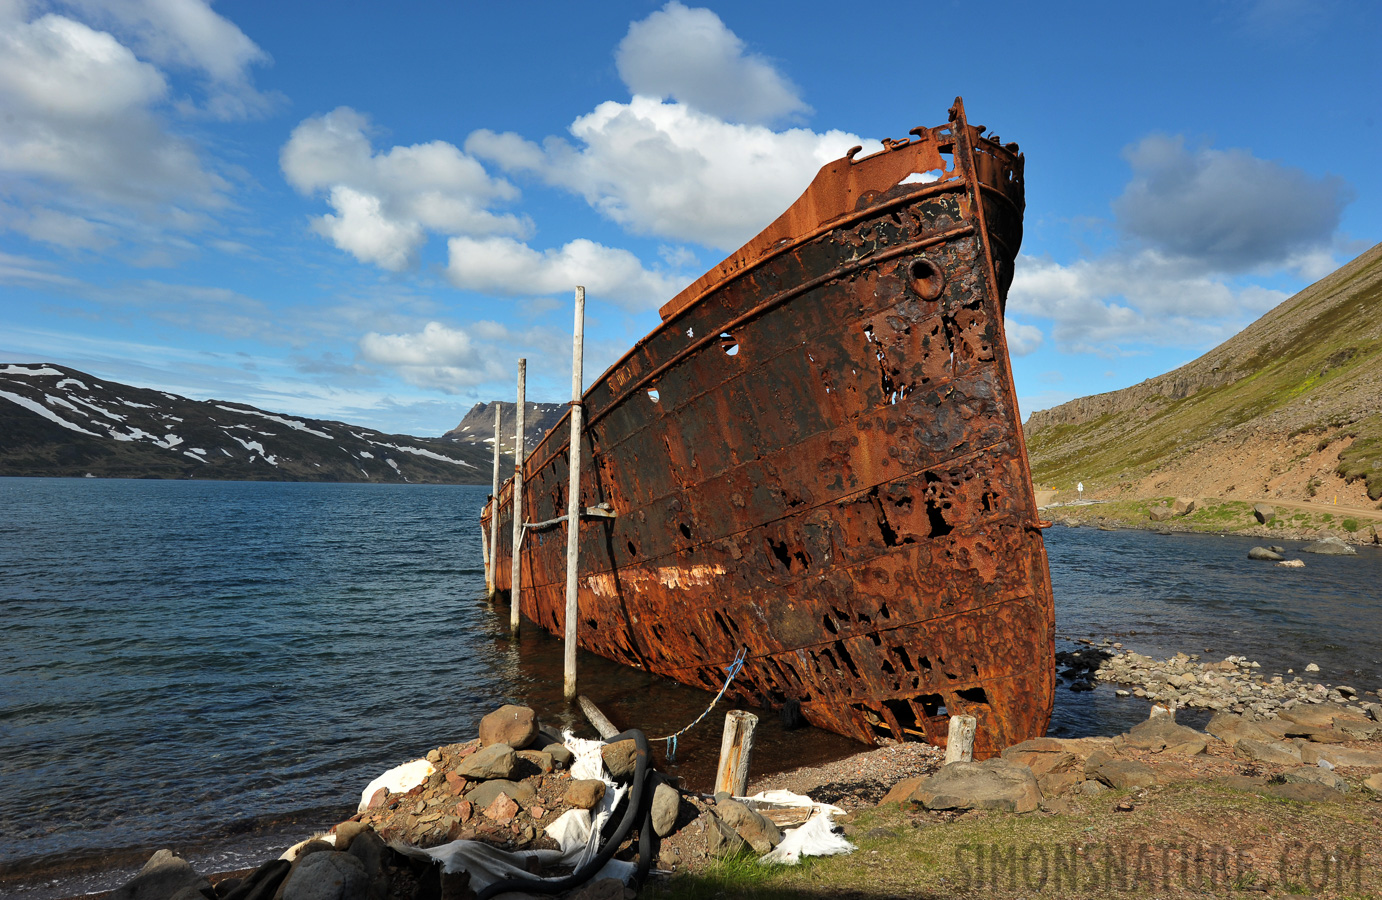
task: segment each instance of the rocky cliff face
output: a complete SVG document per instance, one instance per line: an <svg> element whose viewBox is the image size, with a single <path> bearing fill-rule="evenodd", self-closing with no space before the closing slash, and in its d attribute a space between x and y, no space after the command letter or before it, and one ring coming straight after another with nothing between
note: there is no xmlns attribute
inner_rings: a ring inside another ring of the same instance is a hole
<svg viewBox="0 0 1382 900"><path fill-rule="evenodd" d="M451 483L489 483L489 453L442 440L385 434L350 424L269 413L243 404L214 400L198 401L163 392L109 382L63 366L0 364L0 476L74 476L299 481Z"/></svg>
<svg viewBox="0 0 1382 900"><path fill-rule="evenodd" d="M495 405L501 409L500 442L501 455L512 459L514 452L514 429L516 422L516 402L495 401L475 405L456 427L442 436L442 440L483 450L487 455L493 452ZM540 440L563 417L568 404L526 402L525 407L525 452L530 453ZM512 462L502 469L505 478L512 471Z"/></svg>
<svg viewBox="0 0 1382 900"><path fill-rule="evenodd" d="M1281 304L1233 338L1186 366L1123 390L1079 399L1032 415L1024 427L1035 480L1056 487L1072 486L1076 480L1108 490L1150 496L1170 490L1189 490L1188 481L1215 495L1262 496L1308 499L1321 492L1341 494L1361 503L1382 499L1382 247L1378 246Z"/></svg>

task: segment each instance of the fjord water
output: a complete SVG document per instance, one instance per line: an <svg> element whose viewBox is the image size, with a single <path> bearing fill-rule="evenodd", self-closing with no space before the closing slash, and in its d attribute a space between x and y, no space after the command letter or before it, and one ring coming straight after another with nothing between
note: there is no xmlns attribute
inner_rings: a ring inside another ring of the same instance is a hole
<svg viewBox="0 0 1382 900"><path fill-rule="evenodd" d="M525 702L556 726L586 727L561 701L561 645L530 626L516 643L507 637L507 608L485 604L478 518L486 487L41 479L0 480L0 880L27 869L62 874L2 883L6 892L41 900L117 885L157 847L171 845L207 872L252 865L310 832L349 815L365 784L388 767L474 734L478 717L503 702ZM1108 637L1145 653L1246 654L1273 672L1317 662L1321 680L1374 690L1382 685L1382 553L1366 548L1355 558L1306 557L1306 569L1292 570L1246 561L1247 539L1056 528L1046 531L1061 639ZM711 696L582 654L581 685L619 725L641 726L654 736L673 732L701 714ZM1052 734L1116 733L1146 715L1146 704L1114 698L1111 687L1078 695L1060 686ZM860 746L820 731L785 732L765 713L754 753L757 773L842 757ZM700 789L708 786L720 740L718 713L680 740L676 762L661 762Z"/></svg>

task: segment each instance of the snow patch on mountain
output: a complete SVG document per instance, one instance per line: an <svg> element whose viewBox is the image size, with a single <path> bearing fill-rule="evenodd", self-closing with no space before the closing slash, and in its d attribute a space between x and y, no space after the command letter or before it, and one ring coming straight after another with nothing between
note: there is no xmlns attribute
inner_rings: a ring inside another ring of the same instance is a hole
<svg viewBox="0 0 1382 900"><path fill-rule="evenodd" d="M0 390L0 398L6 399L67 429L94 437L100 436L62 418L42 404L23 396ZM14 369L14 365L7 368Z"/></svg>
<svg viewBox="0 0 1382 900"><path fill-rule="evenodd" d="M297 430L330 440L334 439L334 435L313 429L300 421L250 409L244 409L221 405L216 408L231 412L262 417L288 426Z"/></svg>

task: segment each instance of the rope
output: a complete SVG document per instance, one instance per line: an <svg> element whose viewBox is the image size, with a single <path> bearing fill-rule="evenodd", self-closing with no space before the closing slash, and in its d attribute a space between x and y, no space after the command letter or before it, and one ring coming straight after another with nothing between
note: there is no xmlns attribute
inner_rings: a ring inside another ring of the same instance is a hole
<svg viewBox="0 0 1382 900"><path fill-rule="evenodd" d="M726 681L709 705L696 719L674 734L659 737L649 738L650 741L666 740L667 744L667 758L669 762L674 761L677 747L677 739L702 721L708 715L723 696L736 676L742 668L746 658L747 647L740 649L731 663L726 667L727 675Z"/></svg>

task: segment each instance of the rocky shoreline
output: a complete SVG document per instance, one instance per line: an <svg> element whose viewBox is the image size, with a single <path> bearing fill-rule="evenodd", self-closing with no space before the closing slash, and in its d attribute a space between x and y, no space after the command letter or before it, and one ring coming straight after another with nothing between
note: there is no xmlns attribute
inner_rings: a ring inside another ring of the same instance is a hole
<svg viewBox="0 0 1382 900"><path fill-rule="evenodd" d="M473 740L443 746L384 775L364 791L357 814L254 869L204 878L166 850L158 852L134 881L107 895L114 900L174 897L178 900L469 900L491 882L447 870L455 841L472 841L512 855L521 875L568 876L579 866L554 822L599 812L609 793L625 793L642 775L648 796L638 800L648 835L640 846L638 827L619 836L611 855L625 865L619 878L602 877L568 888L561 896L590 900L627 900L636 894L621 878L655 868L660 879L694 876L737 854L766 855L783 840L783 831L809 820L817 803L837 806L833 823L845 838L858 838L857 817L879 809L898 809L948 822L961 813L1065 815L1106 792L1141 792L1180 782L1201 782L1300 802L1325 803L1347 796L1382 796L1382 707L1368 691L1263 673L1261 665L1242 656L1207 662L1184 652L1160 661L1109 642L1082 641L1083 647L1058 654L1062 677L1077 685L1118 684L1118 694L1154 702L1152 718L1116 737L1040 738L1011 747L995 760L942 764L943 750L922 744L890 744L821 766L758 778L750 791L785 789L810 797L809 804L782 810L684 790L677 780L652 772L634 739L594 743L595 778L560 737L543 728L530 708L506 706L486 717ZM1215 711L1204 732L1174 722L1178 707Z"/></svg>
<svg viewBox="0 0 1382 900"><path fill-rule="evenodd" d="M1382 529L1377 513L1356 513L1354 530L1343 529L1342 524L1350 518L1348 511L1303 515L1299 518L1288 516L1294 508L1276 509L1272 504L1235 502L1236 516L1225 516L1222 512L1228 503L1181 497L1167 500L1133 501L1109 501L1095 499L1049 503L1038 510L1055 525L1074 528L1089 527L1104 530L1137 530L1163 534L1191 534L1224 535L1307 542L1333 540L1354 547L1382 548Z"/></svg>
<svg viewBox="0 0 1382 900"><path fill-rule="evenodd" d="M1171 708L1194 708L1264 716L1279 715L1298 706L1324 703L1345 704L1360 701L1366 693L1354 687L1307 681L1290 668L1283 674L1265 675L1259 662L1240 656L1229 656L1220 661L1201 661L1200 655L1180 653L1161 661L1123 648L1120 643L1106 641L1104 646L1094 646L1092 641L1083 641L1085 648L1056 653L1061 676L1069 681L1072 691L1091 691L1098 682L1118 684L1117 695L1149 700ZM1305 667L1306 674L1320 671L1312 662Z"/></svg>

